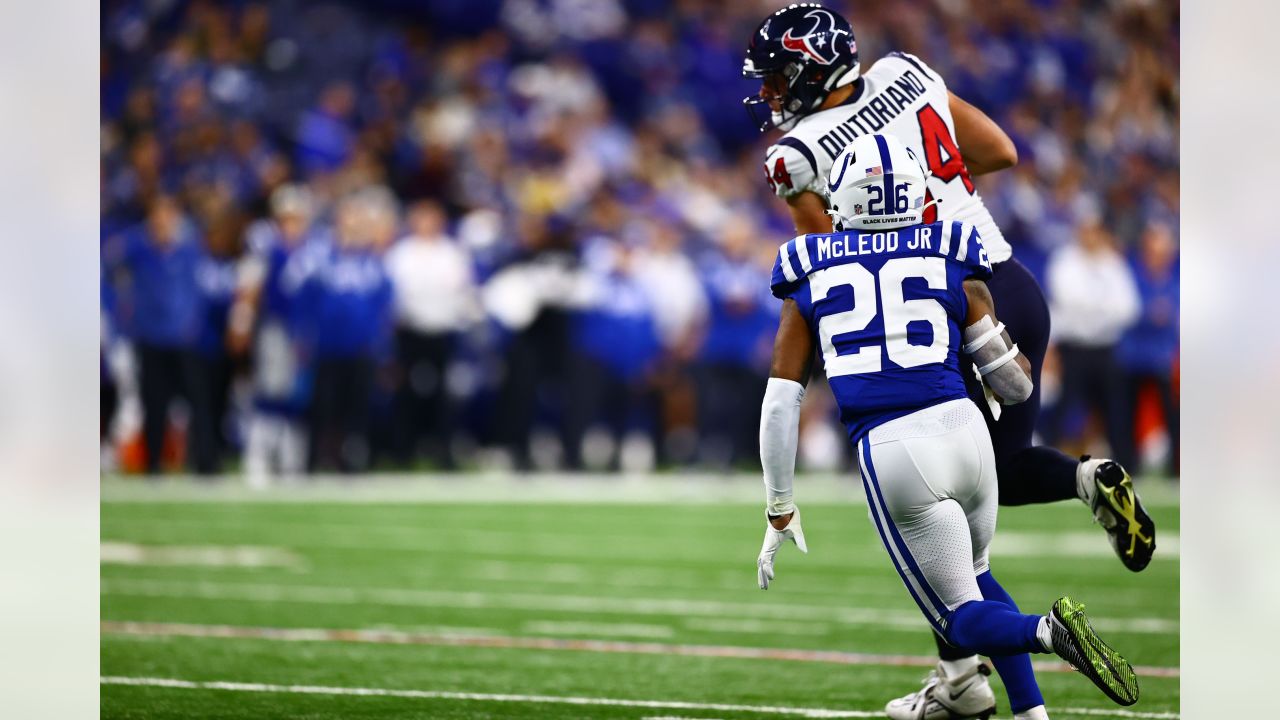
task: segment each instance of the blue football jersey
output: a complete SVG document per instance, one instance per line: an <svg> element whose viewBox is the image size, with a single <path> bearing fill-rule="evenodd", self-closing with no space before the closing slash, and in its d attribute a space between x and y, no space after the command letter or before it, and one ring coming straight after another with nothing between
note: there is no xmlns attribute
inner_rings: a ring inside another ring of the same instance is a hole
<svg viewBox="0 0 1280 720"><path fill-rule="evenodd" d="M941 222L873 232L842 232L799 236L781 246L770 281L775 297L795 299L821 351L823 366L850 438L855 442L876 425L938 403L967 397L959 359L967 301L962 285L965 278L990 278L991 264L974 225L957 221Z"/></svg>

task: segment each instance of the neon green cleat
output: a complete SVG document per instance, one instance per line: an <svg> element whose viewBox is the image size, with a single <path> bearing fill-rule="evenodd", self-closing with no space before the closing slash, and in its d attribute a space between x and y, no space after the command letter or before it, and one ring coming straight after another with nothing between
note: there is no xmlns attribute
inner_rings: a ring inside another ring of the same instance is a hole
<svg viewBox="0 0 1280 720"><path fill-rule="evenodd" d="M1137 702L1139 695L1138 679L1130 664L1117 652L1100 639L1089 623L1082 603L1075 603L1068 597L1063 597L1055 602L1048 617L1054 652L1088 678L1109 697L1115 702L1123 706L1129 706Z"/></svg>

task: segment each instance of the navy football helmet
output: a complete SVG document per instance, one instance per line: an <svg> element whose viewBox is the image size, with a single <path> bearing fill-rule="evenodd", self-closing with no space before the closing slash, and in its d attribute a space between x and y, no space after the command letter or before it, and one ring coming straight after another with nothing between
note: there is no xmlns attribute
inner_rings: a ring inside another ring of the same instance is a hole
<svg viewBox="0 0 1280 720"><path fill-rule="evenodd" d="M771 98L755 95L744 98L744 106L763 132L773 126L787 131L804 115L816 109L832 90L855 81L860 73L857 48L851 25L840 14L815 3L800 3L778 10L764 20L753 34L748 46L742 72L745 77L762 79L776 74L785 79L785 93ZM757 115L762 105L769 109L768 120ZM769 104L771 99L780 100L780 109L775 111Z"/></svg>

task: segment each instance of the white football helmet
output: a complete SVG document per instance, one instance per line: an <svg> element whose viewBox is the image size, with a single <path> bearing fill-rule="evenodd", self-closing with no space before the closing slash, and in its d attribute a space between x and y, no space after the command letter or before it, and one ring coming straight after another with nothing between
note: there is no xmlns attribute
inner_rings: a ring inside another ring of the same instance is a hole
<svg viewBox="0 0 1280 720"><path fill-rule="evenodd" d="M847 145L834 161L828 180L828 213L832 218L836 231L871 230L919 224L926 208L926 180L930 175L913 152L894 136L873 134L860 136Z"/></svg>

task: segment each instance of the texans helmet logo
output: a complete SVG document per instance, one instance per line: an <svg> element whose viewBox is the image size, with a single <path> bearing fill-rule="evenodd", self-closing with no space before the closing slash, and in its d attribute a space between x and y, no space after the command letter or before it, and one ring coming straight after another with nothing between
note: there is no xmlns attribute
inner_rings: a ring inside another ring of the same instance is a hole
<svg viewBox="0 0 1280 720"><path fill-rule="evenodd" d="M836 39L834 17L825 9L814 9L805 14L805 18L814 18L815 26L799 38L793 35L790 27L781 39L781 44L785 49L801 52L823 65L829 65L837 59L838 54L834 46Z"/></svg>

